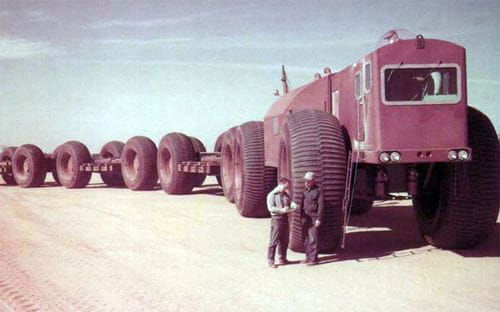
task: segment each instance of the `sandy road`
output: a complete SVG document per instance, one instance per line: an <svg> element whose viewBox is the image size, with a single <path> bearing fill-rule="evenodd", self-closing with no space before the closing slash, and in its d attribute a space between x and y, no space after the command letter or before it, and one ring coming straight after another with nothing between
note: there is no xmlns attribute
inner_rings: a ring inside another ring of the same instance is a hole
<svg viewBox="0 0 500 312"><path fill-rule="evenodd" d="M409 202L378 203L367 215L351 218L346 250L333 255L322 255L324 264L312 267L295 264L273 270L267 268L265 256L269 232L269 219L247 219L239 217L235 208L222 197L218 188L210 184L188 196L168 196L162 191L139 192L104 187L97 179L87 189L73 190L50 186L34 189L0 186L0 310L27 311L382 311L498 311L500 307L500 242L499 225L486 243L472 251L444 251L427 246L419 236ZM289 258L300 261L302 254L291 253Z"/></svg>

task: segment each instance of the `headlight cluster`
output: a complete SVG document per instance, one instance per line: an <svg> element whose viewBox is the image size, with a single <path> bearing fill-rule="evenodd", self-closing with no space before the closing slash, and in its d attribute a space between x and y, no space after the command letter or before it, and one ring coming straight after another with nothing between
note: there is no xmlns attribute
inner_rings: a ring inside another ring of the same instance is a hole
<svg viewBox="0 0 500 312"><path fill-rule="evenodd" d="M450 150L448 153L448 159L452 161L459 160L463 161L468 160L470 156L468 151L466 150Z"/></svg>
<svg viewBox="0 0 500 312"><path fill-rule="evenodd" d="M399 152L393 151L395 152L383 152L379 155L379 159L382 163L393 162L399 162L401 159L401 155Z"/></svg>

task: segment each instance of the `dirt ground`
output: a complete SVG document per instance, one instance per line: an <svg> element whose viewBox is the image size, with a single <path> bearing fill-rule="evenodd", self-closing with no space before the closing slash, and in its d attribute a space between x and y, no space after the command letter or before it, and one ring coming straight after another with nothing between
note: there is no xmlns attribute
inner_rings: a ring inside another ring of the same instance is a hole
<svg viewBox="0 0 500 312"><path fill-rule="evenodd" d="M269 219L247 219L239 216L234 206L226 201L212 178L192 195L170 196L160 190L141 192L105 187L96 176L89 188L70 190L50 185L34 189L24 189L0 185L0 310L19 311L402 311L500 311L500 244L499 223L489 240L472 251L448 251L436 249L424 243L417 231L410 201L378 203L367 215L351 218L345 249L337 254L320 256L324 264L312 267L297 264L271 269L267 267L266 254L269 232ZM297 261L303 258L302 254L290 253L289 258Z"/></svg>

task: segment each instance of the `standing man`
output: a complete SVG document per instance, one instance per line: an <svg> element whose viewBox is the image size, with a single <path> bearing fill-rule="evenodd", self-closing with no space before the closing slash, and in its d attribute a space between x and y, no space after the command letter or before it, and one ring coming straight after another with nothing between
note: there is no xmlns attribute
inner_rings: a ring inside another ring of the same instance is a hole
<svg viewBox="0 0 500 312"><path fill-rule="evenodd" d="M304 244L306 259L300 262L310 266L318 264L318 230L322 222L324 209L324 197L322 189L316 185L313 172L306 172L303 178L305 182L305 189L299 206L300 210L302 225L302 232L304 239Z"/></svg>
<svg viewBox="0 0 500 312"><path fill-rule="evenodd" d="M270 268L278 268L274 261L276 249L278 248L279 259L278 264L283 265L288 263L286 255L289 241L289 232L288 213L291 211L290 206L290 196L288 192L289 182L286 178L281 178L277 187L267 195L267 207L271 215L271 230L270 241L268 251L268 263Z"/></svg>

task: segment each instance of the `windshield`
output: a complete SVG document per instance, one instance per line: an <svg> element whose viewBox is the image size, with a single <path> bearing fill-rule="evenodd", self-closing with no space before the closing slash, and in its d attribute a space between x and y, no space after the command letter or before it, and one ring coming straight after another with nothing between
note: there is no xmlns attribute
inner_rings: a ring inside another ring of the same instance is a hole
<svg viewBox="0 0 500 312"><path fill-rule="evenodd" d="M449 104L456 103L460 100L457 67L448 66L436 68L437 67L426 67L412 68L414 67L400 68L396 66L393 68L385 68L383 71L385 102L391 102L389 104Z"/></svg>

